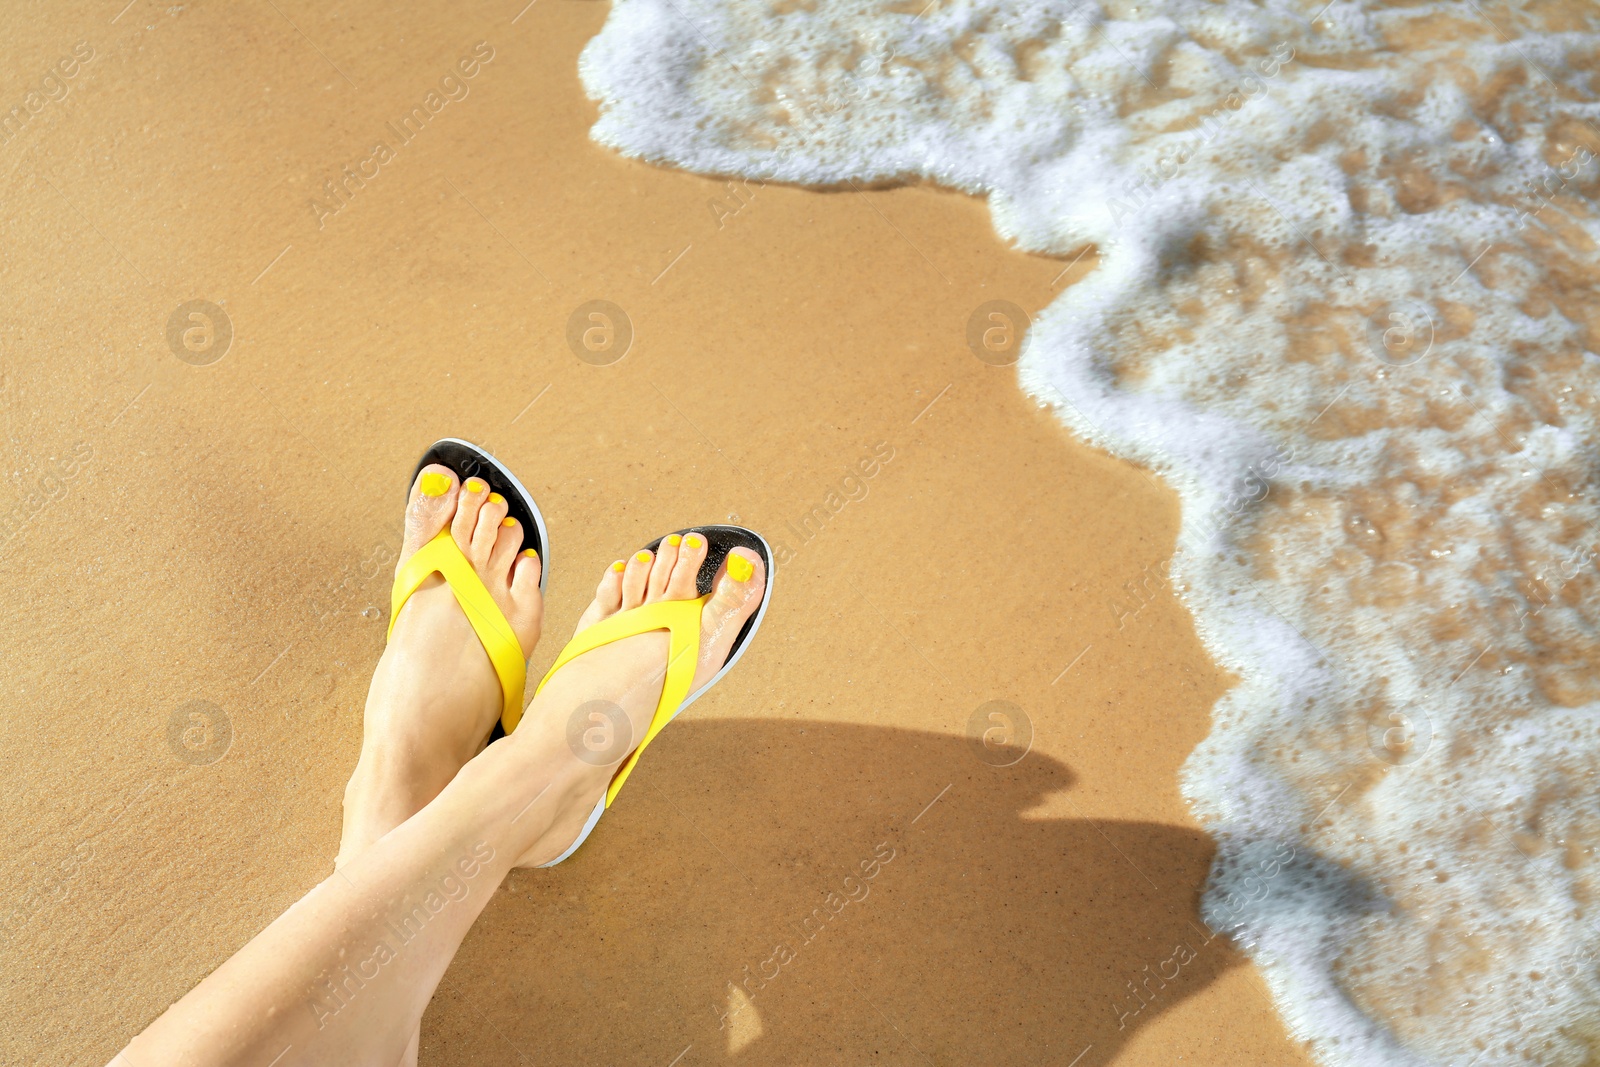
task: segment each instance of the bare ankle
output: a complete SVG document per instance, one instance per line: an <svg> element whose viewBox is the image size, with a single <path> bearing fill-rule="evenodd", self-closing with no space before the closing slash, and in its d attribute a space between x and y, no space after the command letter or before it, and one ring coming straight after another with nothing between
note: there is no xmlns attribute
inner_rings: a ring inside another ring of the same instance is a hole
<svg viewBox="0 0 1600 1067"><path fill-rule="evenodd" d="M535 718L512 735L496 742L463 769L462 780L470 776L487 792L495 796L508 846L518 858L516 866L530 866L556 858L575 840L587 817L604 793L614 767L592 765L576 758L560 732L550 729L548 719Z"/></svg>

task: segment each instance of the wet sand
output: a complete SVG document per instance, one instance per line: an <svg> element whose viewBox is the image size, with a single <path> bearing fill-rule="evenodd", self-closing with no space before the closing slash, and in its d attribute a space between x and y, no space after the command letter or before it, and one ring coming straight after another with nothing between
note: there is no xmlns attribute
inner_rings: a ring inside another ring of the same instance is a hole
<svg viewBox="0 0 1600 1067"><path fill-rule="evenodd" d="M544 0L417 14L345 8L70 5L8 15L1 106L28 114L0 147L5 353L0 382L6 468L0 578L7 619L0 808L0 1061L98 1064L330 870L368 675L381 647L406 477L425 444L449 434L490 445L536 493L551 525L549 622L533 670L551 661L608 561L669 528L734 519L768 533L782 557L769 623L740 668L667 733L588 847L556 872L516 872L469 937L424 1019L423 1064L547 1063L1282 1064L1309 1062L1274 1014L1258 974L1194 910L1212 847L1180 799L1176 775L1225 685L1159 572L1177 529L1172 495L1144 472L1080 445L967 346L968 317L990 299L1034 310L1092 267L1014 253L995 238L982 203L933 189L825 192L729 183L640 165L593 145L575 57L606 16L602 3ZM592 299L621 307L634 333L625 357L606 366L578 359L568 341L570 316ZM1015 704L1032 730L1031 750L1011 766L972 740L974 713L991 700ZM223 307L233 334L219 359L220 334L169 345L168 319L194 299ZM469 68L464 95L426 110L444 75ZM404 142L391 128L416 105L426 121Z"/></svg>

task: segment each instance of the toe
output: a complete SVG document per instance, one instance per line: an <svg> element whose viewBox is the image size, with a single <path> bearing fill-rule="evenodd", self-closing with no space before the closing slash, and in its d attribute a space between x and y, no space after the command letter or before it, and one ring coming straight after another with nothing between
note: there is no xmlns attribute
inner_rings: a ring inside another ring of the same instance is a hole
<svg viewBox="0 0 1600 1067"><path fill-rule="evenodd" d="M510 565L510 597L512 610L507 613L525 653L531 652L539 639L543 618L543 602L539 584L542 570L542 560L533 548L513 552Z"/></svg>
<svg viewBox="0 0 1600 1067"><path fill-rule="evenodd" d="M702 612L702 664L697 674L709 677L724 663L733 642L745 623L761 602L765 578L764 564L756 553L741 547L731 551L719 572L713 588L713 594Z"/></svg>
<svg viewBox="0 0 1600 1067"><path fill-rule="evenodd" d="M477 477L469 477L461 484L457 506L451 526L454 538L462 552L470 557L473 540L480 512L488 499L489 491L487 483Z"/></svg>
<svg viewBox="0 0 1600 1067"><path fill-rule="evenodd" d="M684 537L667 586L666 594L669 599L692 599L697 596L696 577L709 549L705 536L693 531Z"/></svg>
<svg viewBox="0 0 1600 1067"><path fill-rule="evenodd" d="M622 578L622 606L625 611L643 604L654 555L650 551L641 549L628 560Z"/></svg>
<svg viewBox="0 0 1600 1067"><path fill-rule="evenodd" d="M739 547L731 550L724 561L714 584L714 594L709 606L715 606L725 612L737 612L752 600L759 601L764 584L764 564L758 554L747 548Z"/></svg>
<svg viewBox="0 0 1600 1067"><path fill-rule="evenodd" d="M479 510L478 516L472 536L471 547L466 553L480 571L487 566L509 510L507 502L501 494L491 492Z"/></svg>
<svg viewBox="0 0 1600 1067"><path fill-rule="evenodd" d="M488 575L503 583L508 582L511 568L521 547L524 533L519 523L514 518L506 517L501 520L492 547L487 566Z"/></svg>
<svg viewBox="0 0 1600 1067"><path fill-rule="evenodd" d="M412 488L406 511L404 541L400 559L402 563L443 529L455 510L457 494L457 477L449 468L436 464L429 464L420 471Z"/></svg>
<svg viewBox="0 0 1600 1067"><path fill-rule="evenodd" d="M621 609L622 597L623 577L626 567L625 561L617 560L606 569L597 588L594 605L607 615L614 613Z"/></svg>
<svg viewBox="0 0 1600 1067"><path fill-rule="evenodd" d="M673 569L680 552L682 537L673 533L661 541L656 550L656 556L647 585L646 600L652 602L661 599L665 596Z"/></svg>
<svg viewBox="0 0 1600 1067"><path fill-rule="evenodd" d="M542 562L536 550L529 548L520 550L517 554L511 569L511 588L513 598L519 601L530 596L539 596L539 584L542 572Z"/></svg>

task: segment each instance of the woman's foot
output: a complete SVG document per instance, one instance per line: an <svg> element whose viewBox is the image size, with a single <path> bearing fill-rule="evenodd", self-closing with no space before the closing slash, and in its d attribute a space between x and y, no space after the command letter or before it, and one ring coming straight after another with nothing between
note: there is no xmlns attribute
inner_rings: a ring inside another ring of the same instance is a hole
<svg viewBox="0 0 1600 1067"><path fill-rule="evenodd" d="M436 574L427 578L402 607L369 689L364 718L362 751L344 798L344 828L337 864L341 865L430 802L482 746L504 706L499 680L481 643L444 580ZM455 540L510 623L526 655L539 638L544 611L539 585L542 562L532 550L522 551L523 529L507 517L507 502L477 477L460 484L454 471L431 464L419 472L408 501L400 565L448 525Z"/></svg>
<svg viewBox="0 0 1600 1067"><path fill-rule="evenodd" d="M645 736L661 697L670 646L670 634L664 630L628 637L586 652L561 668L529 706L511 740L533 756L537 771L551 781L553 795L544 799L555 808L549 830L518 860L518 866L537 866L561 855L577 837L619 766ZM705 536L693 532L663 540L655 553L640 551L627 561L615 561L602 576L595 598L578 622L578 632L617 613L656 601L696 599L696 575L709 550ZM708 682L726 662L735 638L761 602L766 576L764 564L755 552L738 547L730 552L715 576L712 595L702 609L700 647L691 692ZM596 730L597 744L574 749L570 738L590 736ZM627 725L607 721L605 711L620 707ZM551 766L551 753L559 753L560 769Z"/></svg>

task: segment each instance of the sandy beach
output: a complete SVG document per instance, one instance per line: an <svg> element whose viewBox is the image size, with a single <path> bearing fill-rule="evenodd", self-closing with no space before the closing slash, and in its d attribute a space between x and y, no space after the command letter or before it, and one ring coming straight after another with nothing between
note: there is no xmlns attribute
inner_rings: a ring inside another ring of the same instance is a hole
<svg viewBox="0 0 1600 1067"><path fill-rule="evenodd" d="M551 523L549 618L533 671L552 661L608 562L669 529L734 520L764 532L781 553L770 617L742 666L661 739L589 846L557 871L517 871L469 936L423 1021L422 1064L1304 1064L1254 968L1196 914L1212 846L1179 795L1178 773L1230 681L1209 662L1164 572L1178 524L1174 497L1150 473L1082 445L968 345L969 321L990 300L1035 311L1094 266L1008 250L979 201L932 187L819 191L709 178L638 164L595 145L575 63L608 7L586 0L464 4L426 14L355 5L164 6L115 0L10 12L0 108L23 107L0 149L5 330L0 386L6 468L0 588L7 610L0 810L0 1062L99 1064L331 870L367 681L382 644L406 481L421 450L447 434L486 444L526 481ZM1000 700L1027 752L1006 766L978 742ZM168 326L196 306L215 321L206 337ZM582 334L610 328L598 356Z"/></svg>

